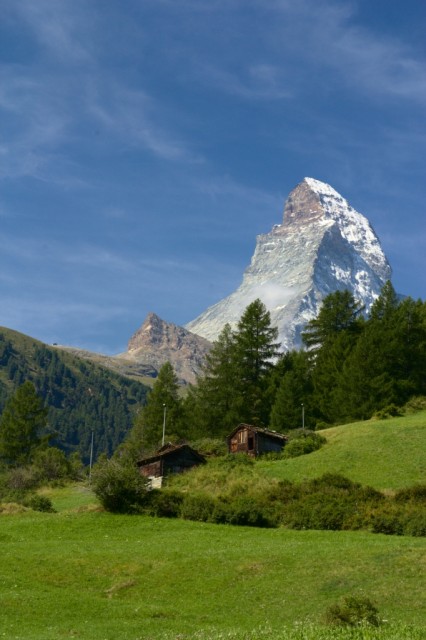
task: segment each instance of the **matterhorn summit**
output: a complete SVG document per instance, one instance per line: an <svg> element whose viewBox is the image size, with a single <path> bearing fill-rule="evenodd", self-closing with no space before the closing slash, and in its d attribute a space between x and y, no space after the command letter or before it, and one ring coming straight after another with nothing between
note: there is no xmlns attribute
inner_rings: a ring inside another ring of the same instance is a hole
<svg viewBox="0 0 426 640"><path fill-rule="evenodd" d="M230 295L209 308L197 318L186 325L188 330L211 341L216 339L227 322L234 328L247 305L257 298L261 299L270 312L272 324L278 327L280 340L284 349L298 348L301 344L301 333L309 320L317 316L324 298L331 292L347 289L364 305L367 311L378 296L384 284L391 276L391 269L375 233L366 217L352 208L346 200L329 185L312 178L305 178L290 194L285 204L282 224L274 226L269 233L258 236L255 252L238 289Z"/></svg>

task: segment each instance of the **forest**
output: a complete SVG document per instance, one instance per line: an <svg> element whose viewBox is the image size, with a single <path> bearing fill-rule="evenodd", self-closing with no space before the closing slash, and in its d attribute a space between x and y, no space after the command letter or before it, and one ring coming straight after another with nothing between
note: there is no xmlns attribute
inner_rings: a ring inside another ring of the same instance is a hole
<svg viewBox="0 0 426 640"><path fill-rule="evenodd" d="M144 451L154 450L160 443L166 417L167 441L194 440L206 437L222 439L240 422L268 427L284 433L297 428L322 429L333 425L389 415L398 415L399 409L412 397L426 395L426 302L398 297L391 283L387 282L367 315L349 291L336 291L326 297L317 317L308 323L303 334L303 349L282 353L277 342L277 330L271 325L269 312L259 299L252 302L245 310L235 330L226 325L209 353L202 374L183 398L180 393L176 377L169 362L163 366L143 409L137 416L126 446L139 449L142 442Z"/></svg>

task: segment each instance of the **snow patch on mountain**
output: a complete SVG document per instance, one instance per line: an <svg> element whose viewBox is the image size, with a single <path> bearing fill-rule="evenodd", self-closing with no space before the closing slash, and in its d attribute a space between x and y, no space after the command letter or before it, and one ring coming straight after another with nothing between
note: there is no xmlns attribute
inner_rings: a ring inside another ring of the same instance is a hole
<svg viewBox="0 0 426 640"><path fill-rule="evenodd" d="M306 323L317 315L324 297L333 291L347 289L368 309L377 297L383 285L391 276L391 269L377 237L367 218L357 211L330 185L312 178L305 178L290 194L285 204L282 224L275 225L269 233L258 236L255 252L238 289L229 296L209 308L197 318L186 325L187 329L211 341L216 339L226 322L235 327L247 305L257 298L262 300L270 312L272 323L279 328L279 339L287 350L301 345L301 333Z"/></svg>

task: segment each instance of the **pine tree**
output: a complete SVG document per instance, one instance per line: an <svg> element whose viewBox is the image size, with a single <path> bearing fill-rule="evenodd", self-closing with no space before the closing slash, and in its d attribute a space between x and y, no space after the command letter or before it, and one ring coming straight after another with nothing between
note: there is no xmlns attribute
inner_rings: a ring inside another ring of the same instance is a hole
<svg viewBox="0 0 426 640"><path fill-rule="evenodd" d="M278 333L277 328L271 326L270 314L259 298L248 306L239 321L235 335L235 364L236 378L234 384L234 388L239 400L240 420L255 424L266 425L269 418L270 408L266 391L274 361L279 355L277 339Z"/></svg>
<svg viewBox="0 0 426 640"><path fill-rule="evenodd" d="M8 464L17 465L22 465L30 462L35 451L42 443L42 433L47 425L47 408L44 407L42 399L37 395L34 385L27 380L19 387L15 393L7 402L0 420L0 455Z"/></svg>
<svg viewBox="0 0 426 640"><path fill-rule="evenodd" d="M282 432L286 432L291 429L299 428L303 425L307 427L315 427L316 419L311 399L312 395L311 368L308 354L304 351L294 352L289 353L287 359L291 364L284 373L277 391L271 412L270 423L270 427L275 430Z"/></svg>
<svg viewBox="0 0 426 640"><path fill-rule="evenodd" d="M315 352L317 351L343 331L356 334L359 329L359 317L364 308L355 300L353 296L347 289L343 291L337 291L328 295L324 300L317 317L307 323L305 330L302 334L302 338L305 345L310 349Z"/></svg>
<svg viewBox="0 0 426 640"><path fill-rule="evenodd" d="M164 422L166 427L166 441L177 439L181 434L181 403L178 392L179 386L176 375L170 362L166 362L161 368L152 389L148 394L146 406L140 412L135 420L130 438L141 437L141 449L154 449L161 445Z"/></svg>
<svg viewBox="0 0 426 640"><path fill-rule="evenodd" d="M224 328L208 353L202 373L199 377L195 386L190 389L184 403L184 411L186 418L186 424L191 427L191 437L222 437L228 434L238 420L239 414L239 402L235 390L236 369L235 356L235 337L228 323Z"/></svg>

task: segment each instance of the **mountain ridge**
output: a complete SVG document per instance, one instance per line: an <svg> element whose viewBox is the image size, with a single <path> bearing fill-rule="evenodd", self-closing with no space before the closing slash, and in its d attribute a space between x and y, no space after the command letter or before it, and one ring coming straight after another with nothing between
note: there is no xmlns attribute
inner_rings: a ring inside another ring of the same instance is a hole
<svg viewBox="0 0 426 640"><path fill-rule="evenodd" d="M349 289L368 311L384 284L391 276L391 269L377 236L367 218L356 210L330 185L312 178L305 178L290 193L285 203L282 223L273 226L271 232L258 235L255 251L249 265L245 270L242 282L236 291L210 307L184 326L189 330L212 341L217 338L226 322L235 327L245 307L255 299L260 298L270 312L272 324L278 327L280 341L284 349L301 347L301 332L308 321L317 316L323 299L330 293L336 290Z"/></svg>

